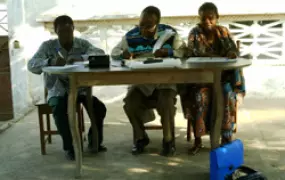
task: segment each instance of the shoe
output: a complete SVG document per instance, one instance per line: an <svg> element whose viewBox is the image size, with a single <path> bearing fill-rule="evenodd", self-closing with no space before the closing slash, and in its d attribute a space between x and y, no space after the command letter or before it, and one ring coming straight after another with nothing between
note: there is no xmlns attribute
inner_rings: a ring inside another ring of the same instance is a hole
<svg viewBox="0 0 285 180"><path fill-rule="evenodd" d="M68 159L66 160L74 161L75 159L75 155L74 150L68 150L66 151L65 152L65 157Z"/></svg>
<svg viewBox="0 0 285 180"><path fill-rule="evenodd" d="M194 145L196 144L194 144L192 148L189 149L188 154L194 155L193 156L198 154L202 148L203 148L205 147L201 144Z"/></svg>
<svg viewBox="0 0 285 180"><path fill-rule="evenodd" d="M135 155L142 154L144 152L144 148L148 145L150 141L149 138L143 138L145 139L138 140L135 144L132 149L132 154Z"/></svg>
<svg viewBox="0 0 285 180"><path fill-rule="evenodd" d="M93 153L102 152L106 152L107 151L107 147L103 145L101 145L98 147L98 151L96 152L94 151L92 145L90 144L88 144L88 148L90 152L91 151Z"/></svg>
<svg viewBox="0 0 285 180"><path fill-rule="evenodd" d="M173 141L167 142L163 141L163 148L160 154L163 156L170 157L170 156L174 156L176 151L175 145L174 145Z"/></svg>
<svg viewBox="0 0 285 180"><path fill-rule="evenodd" d="M202 148L204 148L203 144L202 143L202 139L198 137L194 139L196 140L195 141L193 147L189 149L188 153L192 155L197 155Z"/></svg>
<svg viewBox="0 0 285 180"><path fill-rule="evenodd" d="M227 137L222 137L221 141L221 145L225 145L231 142L232 141L232 137L231 136L229 137L225 138Z"/></svg>
<svg viewBox="0 0 285 180"><path fill-rule="evenodd" d="M103 145L100 145L98 149L99 152L106 152L107 151L107 147Z"/></svg>

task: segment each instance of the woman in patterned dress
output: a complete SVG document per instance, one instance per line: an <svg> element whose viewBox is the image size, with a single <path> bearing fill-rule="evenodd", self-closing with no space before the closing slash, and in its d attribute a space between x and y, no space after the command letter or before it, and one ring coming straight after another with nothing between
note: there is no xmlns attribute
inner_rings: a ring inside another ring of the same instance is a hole
<svg viewBox="0 0 285 180"><path fill-rule="evenodd" d="M200 23L190 31L188 38L188 57L225 57L233 59L238 56L238 51L236 45L231 36L227 28L216 24L218 22L219 16L217 7L212 3L204 3L199 9ZM190 118L193 126L195 139L194 145L190 150L191 153L196 154L203 147L201 137L209 131L210 124L211 102L212 88L210 84L186 84L179 87L184 115L187 119ZM234 123L232 118L235 113L236 109L235 110L236 93L245 93L244 78L241 70L230 70L222 73L222 81L224 97L225 109L224 117L222 125L222 144L228 143L232 140L232 136Z"/></svg>

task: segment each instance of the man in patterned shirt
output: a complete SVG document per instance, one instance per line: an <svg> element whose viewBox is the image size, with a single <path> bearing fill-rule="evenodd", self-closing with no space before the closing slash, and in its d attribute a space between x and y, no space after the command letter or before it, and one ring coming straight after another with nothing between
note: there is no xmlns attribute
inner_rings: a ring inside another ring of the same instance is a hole
<svg viewBox="0 0 285 180"><path fill-rule="evenodd" d="M176 96L177 94L175 85L163 84L141 84L131 86L124 100L125 103L124 108L125 112L128 117L133 128L134 136L134 146L132 149L132 154L141 154L149 143L149 139L144 127L144 123L151 121L155 119L153 108L155 108L160 116L163 129L163 147L161 155L170 156L175 153L175 139L173 130L174 128L174 120L176 109L175 105L176 103ZM139 24L138 26L127 32L120 42L114 47L111 54L114 59L135 60L142 57L171 58L180 58L184 56L186 46L184 42L173 27L164 24L160 24L161 14L159 8L152 6L148 6L142 11ZM173 32L173 35L163 43L161 48L152 53L155 44L163 35L169 31Z"/></svg>

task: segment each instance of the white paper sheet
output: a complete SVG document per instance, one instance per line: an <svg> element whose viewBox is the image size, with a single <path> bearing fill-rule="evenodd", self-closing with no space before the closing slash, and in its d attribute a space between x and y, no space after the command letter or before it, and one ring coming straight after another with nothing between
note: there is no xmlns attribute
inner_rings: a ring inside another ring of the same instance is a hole
<svg viewBox="0 0 285 180"><path fill-rule="evenodd" d="M53 66L45 67L45 69L56 70L63 70L75 68L79 67L80 65L73 64L73 65L58 66Z"/></svg>
<svg viewBox="0 0 285 180"><path fill-rule="evenodd" d="M161 36L160 37L155 44L153 49L153 53L155 53L156 50L161 49L162 45L172 36L176 33L175 32L171 30L166 30L164 34Z"/></svg>
<svg viewBox="0 0 285 180"><path fill-rule="evenodd" d="M84 61L88 61L89 55L83 54L85 55L81 55L81 56Z"/></svg>
<svg viewBox="0 0 285 180"><path fill-rule="evenodd" d="M89 61L82 61L78 62L74 62L74 65L82 66L89 65Z"/></svg>
<svg viewBox="0 0 285 180"><path fill-rule="evenodd" d="M180 59L168 58L163 59L163 62L154 63L146 64L145 64L141 61L127 61L125 65L131 69L149 69L166 68L177 68L181 67L181 63Z"/></svg>

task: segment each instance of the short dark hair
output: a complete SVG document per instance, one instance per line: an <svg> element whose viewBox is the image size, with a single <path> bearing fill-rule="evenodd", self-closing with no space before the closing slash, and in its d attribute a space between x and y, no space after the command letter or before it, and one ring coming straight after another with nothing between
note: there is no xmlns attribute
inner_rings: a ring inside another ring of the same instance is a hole
<svg viewBox="0 0 285 180"><path fill-rule="evenodd" d="M199 16L201 13L201 12L208 11L212 11L217 17L218 19L219 17L218 9L217 7L214 3L210 2L205 2L205 3L201 5L198 11Z"/></svg>
<svg viewBox="0 0 285 180"><path fill-rule="evenodd" d="M58 26L58 25L62 25L69 24L73 26L74 24L72 18L66 15L63 15L59 16L55 19L53 24L54 26L54 30L56 33L56 30Z"/></svg>
<svg viewBox="0 0 285 180"><path fill-rule="evenodd" d="M156 23L159 23L161 18L161 13L159 9L160 8L158 8L154 6L149 6L145 8L144 8L142 12L142 14L155 15L157 17L157 21L159 21Z"/></svg>

